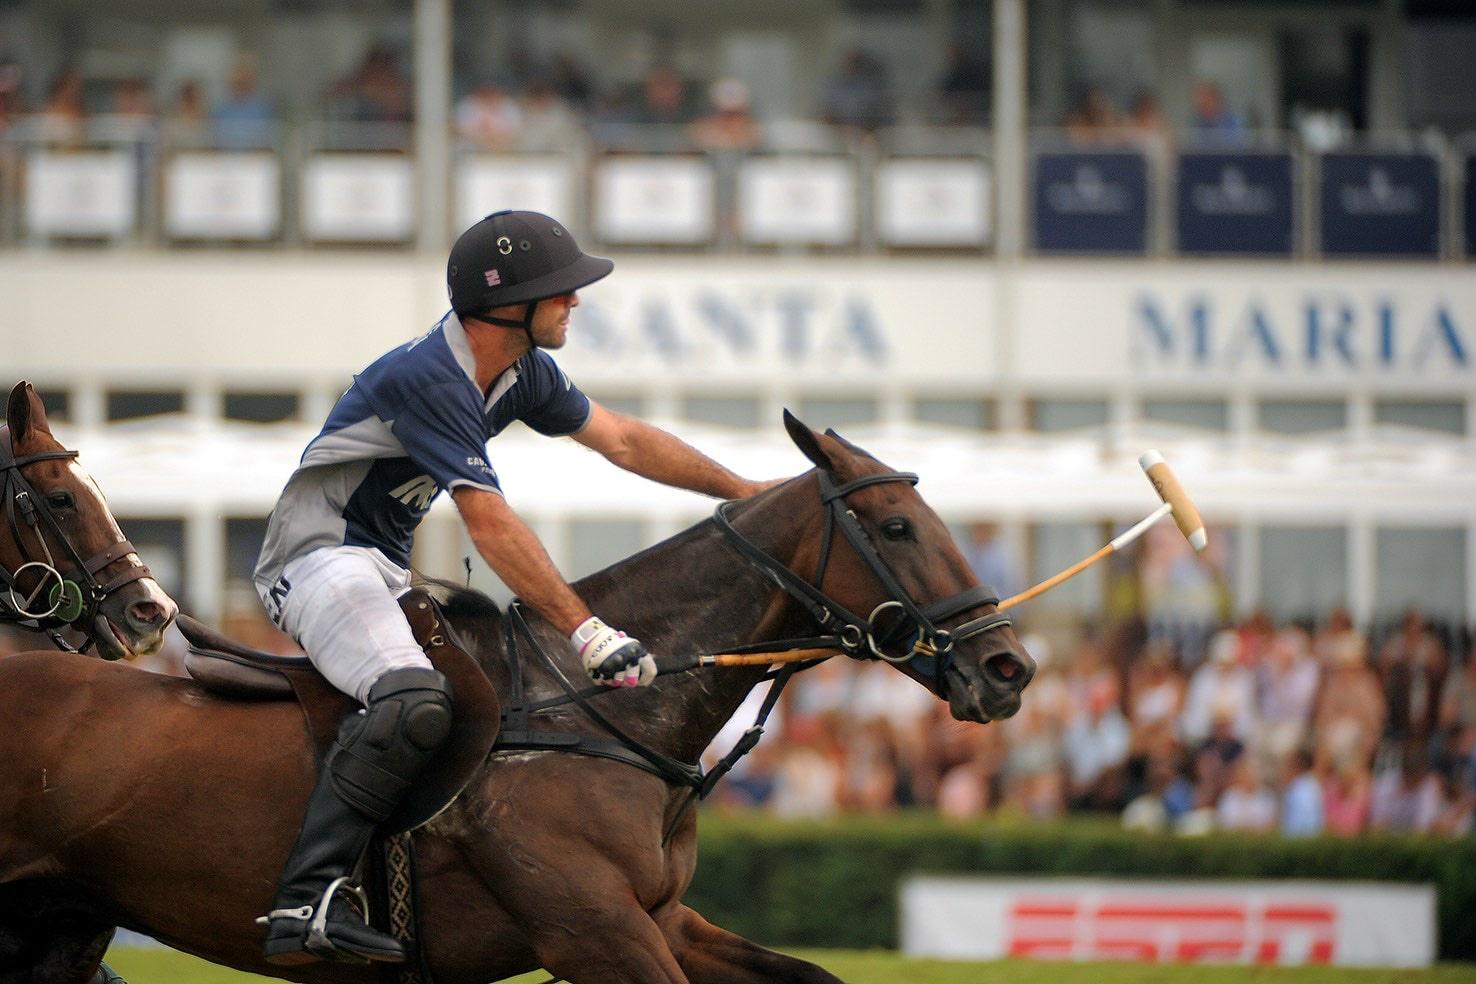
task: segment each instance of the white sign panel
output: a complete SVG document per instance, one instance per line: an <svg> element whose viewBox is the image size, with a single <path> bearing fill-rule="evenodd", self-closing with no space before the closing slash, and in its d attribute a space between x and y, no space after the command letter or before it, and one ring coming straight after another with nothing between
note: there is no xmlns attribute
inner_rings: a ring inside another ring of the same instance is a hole
<svg viewBox="0 0 1476 984"><path fill-rule="evenodd" d="M134 228L137 214L137 172L134 157L127 150L68 152L34 151L27 156L25 199L26 228L32 234L42 236L119 237L129 234Z"/></svg>
<svg viewBox="0 0 1476 984"><path fill-rule="evenodd" d="M856 241L856 173L848 160L836 158L757 158L744 161L739 174L739 217L743 240L753 243L842 245Z"/></svg>
<svg viewBox="0 0 1476 984"><path fill-rule="evenodd" d="M304 234L308 239L330 241L401 241L411 238L415 227L414 206L415 200L413 162L401 155L364 154L319 154L306 163L303 180L302 225Z"/></svg>
<svg viewBox="0 0 1476 984"><path fill-rule="evenodd" d="M532 210L570 221L566 216L574 215L575 170L568 159L560 156L512 157L483 155L463 160L457 171L457 204L458 230L468 228L490 213L506 209Z"/></svg>
<svg viewBox="0 0 1476 984"><path fill-rule="evenodd" d="M987 386L998 375L997 337L988 325L995 280L985 272L963 265L943 268L910 259L873 267L836 259L774 265L760 260L714 264L621 259L613 276L583 291L566 346L558 360L580 384L602 382L627 386L632 379L680 378L765 387L777 380L810 381L819 385L862 384L871 392L880 384Z"/></svg>
<svg viewBox="0 0 1476 984"><path fill-rule="evenodd" d="M1341 393L1351 384L1386 385L1403 390L1465 392L1476 386L1476 276L1457 275L1433 265L1346 266L1183 262L1174 264L1038 263L1020 271L1012 322L1022 334L1014 349L1024 382L1115 384L1124 379L1181 384L1254 384L1262 388L1324 389Z"/></svg>
<svg viewBox="0 0 1476 984"><path fill-rule="evenodd" d="M614 243L702 243L712 240L714 233L714 174L706 160L684 157L633 157L606 159L596 168L596 227L601 240Z"/></svg>
<svg viewBox="0 0 1476 984"><path fill-rule="evenodd" d="M166 166L164 216L166 233L176 238L247 240L271 238L278 230L280 218L280 169L276 156L269 153L182 153L173 157Z"/></svg>
<svg viewBox="0 0 1476 984"><path fill-rule="evenodd" d="M1196 882L916 877L902 886L902 948L908 955L955 959L1024 958L1196 963L1425 967L1433 963L1436 953L1435 886L1337 882Z"/></svg>
<svg viewBox="0 0 1476 984"><path fill-rule="evenodd" d="M878 236L884 244L898 246L983 246L991 239L990 200L990 173L987 165L979 159L895 159L880 163L876 175L876 219Z"/></svg>

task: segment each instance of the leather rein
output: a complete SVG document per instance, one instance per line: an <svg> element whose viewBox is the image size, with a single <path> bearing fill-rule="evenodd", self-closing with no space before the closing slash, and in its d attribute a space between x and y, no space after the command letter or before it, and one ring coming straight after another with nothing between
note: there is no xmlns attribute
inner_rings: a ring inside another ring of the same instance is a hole
<svg viewBox="0 0 1476 984"><path fill-rule="evenodd" d="M993 588L981 585L940 601L918 606L884 562L845 499L855 491L875 484L918 481L916 474L897 472L867 476L837 485L822 470L818 474L825 512L821 559L811 584L736 529L727 514L735 502L720 503L713 516L719 529L742 558L804 607L825 634L729 648L728 653L781 653L804 649L833 649L860 660L879 659L896 664L915 661L944 698L956 643L1011 623L1009 616L998 611L943 630L938 623L1000 600ZM687 764L649 748L620 730L591 704L590 699L616 691L601 685L578 690L537 641L518 601L511 602L504 625L506 660L513 679L495 752L556 750L607 758L637 767L692 791L665 830L664 844L696 800L704 798L762 736L764 725L793 674L828 660L828 656L769 669L761 682L773 681L753 724L727 754L705 773L700 764ZM863 619L824 593L823 584L837 527L883 587L889 598ZM573 703L611 738L532 729L530 716ZM520 638L564 693L557 697L527 702L518 647ZM659 675L688 672L701 665L701 655L657 657ZM901 613L900 620L884 627L878 620L892 610ZM899 641L910 643L906 651L892 651Z"/></svg>
<svg viewBox="0 0 1476 984"><path fill-rule="evenodd" d="M0 621L9 622L29 630L47 633L59 649L79 651L60 637L59 630L70 625L84 634L83 650L93 643L94 623L100 604L112 593L129 584L152 576L132 543L125 538L86 560L76 551L46 499L26 479L22 470L33 463L50 460L76 460L78 451L49 451L14 457L9 434L6 430L0 443L0 492L9 534L24 562L13 572L0 567ZM68 574L62 574L41 525L50 531L73 567ZM112 564L130 558L130 569L108 582L100 582L96 576ZM38 559L27 546L23 531L30 529L44 556ZM29 592L20 588L20 580L31 570L39 580Z"/></svg>

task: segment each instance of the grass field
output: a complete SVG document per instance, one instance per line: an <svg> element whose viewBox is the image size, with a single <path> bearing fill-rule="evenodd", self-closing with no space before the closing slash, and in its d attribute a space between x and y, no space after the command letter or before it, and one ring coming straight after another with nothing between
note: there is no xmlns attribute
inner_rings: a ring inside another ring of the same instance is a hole
<svg viewBox="0 0 1476 984"><path fill-rule="evenodd" d="M1230 984L1235 981L1262 984L1476 984L1476 964L1447 964L1428 970L1355 970L1336 968L1191 967L1101 963L1078 964L1007 961L972 963L912 960L884 951L801 951L796 954L815 961L850 984L1094 984ZM171 951L159 949L121 948L109 952L108 963L132 984L248 984L269 979L228 970ZM548 974L530 974L510 980L507 984L538 984L548 979Z"/></svg>

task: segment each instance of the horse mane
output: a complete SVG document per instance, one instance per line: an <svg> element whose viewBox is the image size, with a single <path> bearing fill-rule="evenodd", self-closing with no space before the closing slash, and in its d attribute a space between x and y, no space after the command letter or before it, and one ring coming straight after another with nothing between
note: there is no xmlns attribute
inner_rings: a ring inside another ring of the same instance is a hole
<svg viewBox="0 0 1476 984"><path fill-rule="evenodd" d="M500 618L503 611L496 601L481 591L454 582L414 571L413 585L430 593L447 617L454 622L465 622L473 619Z"/></svg>

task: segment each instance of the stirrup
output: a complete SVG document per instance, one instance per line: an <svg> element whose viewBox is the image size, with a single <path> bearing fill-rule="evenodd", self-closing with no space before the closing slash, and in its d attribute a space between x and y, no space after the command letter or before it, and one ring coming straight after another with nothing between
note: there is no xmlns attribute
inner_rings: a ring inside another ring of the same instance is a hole
<svg viewBox="0 0 1476 984"><path fill-rule="evenodd" d="M309 952L324 956L341 952L328 936L326 932L328 914L335 894L340 890L345 890L358 902L365 925L371 925L369 901L367 894L362 888L352 883L346 875L331 881L316 906L306 905L289 909L276 909L254 921L259 925L268 925L275 919L290 919L309 922L302 948Z"/></svg>

